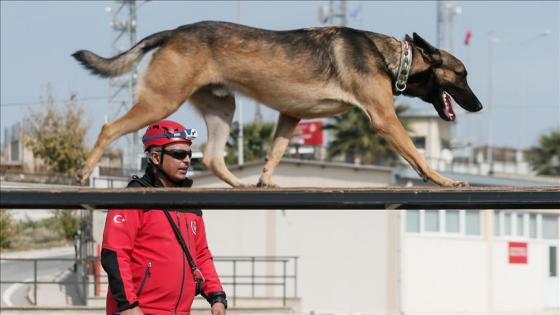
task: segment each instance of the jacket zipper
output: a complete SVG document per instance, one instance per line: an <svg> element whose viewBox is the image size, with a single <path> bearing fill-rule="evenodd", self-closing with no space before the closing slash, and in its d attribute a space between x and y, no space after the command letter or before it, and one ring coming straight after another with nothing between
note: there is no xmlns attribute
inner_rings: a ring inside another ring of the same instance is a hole
<svg viewBox="0 0 560 315"><path fill-rule="evenodd" d="M174 309L174 314L177 314L177 310L182 297L184 287L185 275L185 255L186 254L182 253L182 265L183 263L181 282L181 286L178 299ZM178 222L177 226L179 227L179 232L180 234L180 230L181 222L180 217L177 211L175 211L175 212Z"/></svg>
<svg viewBox="0 0 560 315"><path fill-rule="evenodd" d="M148 261L147 267L142 281L140 286L136 294L137 296L138 297L139 297L148 279L151 275L151 272L150 272L152 265L151 261Z"/></svg>

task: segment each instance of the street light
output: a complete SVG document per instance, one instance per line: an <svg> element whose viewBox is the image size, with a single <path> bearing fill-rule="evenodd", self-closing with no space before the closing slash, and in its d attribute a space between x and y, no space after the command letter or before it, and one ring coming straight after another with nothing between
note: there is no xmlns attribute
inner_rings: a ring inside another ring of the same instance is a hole
<svg viewBox="0 0 560 315"><path fill-rule="evenodd" d="M488 48L488 94L487 107L489 110L490 122L489 120L488 141L488 157L489 169L488 174L491 175L494 173L493 148L493 107L494 109L493 100L493 60L494 46L502 43L501 39L497 36L495 31L493 30L488 32L489 47ZM505 42L502 44L513 45L517 45L529 43L542 37L545 37L551 34L551 32L548 28L536 35L521 41L517 42Z"/></svg>

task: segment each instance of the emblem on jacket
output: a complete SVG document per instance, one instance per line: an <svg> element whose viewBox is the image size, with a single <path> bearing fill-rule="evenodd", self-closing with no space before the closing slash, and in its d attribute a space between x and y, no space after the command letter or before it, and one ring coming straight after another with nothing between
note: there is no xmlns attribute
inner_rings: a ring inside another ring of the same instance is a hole
<svg viewBox="0 0 560 315"><path fill-rule="evenodd" d="M116 215L113 219L114 222L118 224L123 223L127 220L125 218L124 216L119 214L120 215Z"/></svg>
<svg viewBox="0 0 560 315"><path fill-rule="evenodd" d="M192 230L194 235L198 234L197 233L197 225L196 221L192 221L190 222L191 228Z"/></svg>

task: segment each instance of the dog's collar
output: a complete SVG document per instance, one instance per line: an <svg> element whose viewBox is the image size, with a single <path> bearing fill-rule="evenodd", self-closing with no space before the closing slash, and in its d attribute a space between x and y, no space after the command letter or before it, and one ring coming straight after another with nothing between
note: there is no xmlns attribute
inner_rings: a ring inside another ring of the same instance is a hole
<svg viewBox="0 0 560 315"><path fill-rule="evenodd" d="M405 40L405 41L401 42L401 55L400 62L396 77L395 83L395 87L396 91L400 94L405 90L412 62L412 51L411 46L409 42Z"/></svg>

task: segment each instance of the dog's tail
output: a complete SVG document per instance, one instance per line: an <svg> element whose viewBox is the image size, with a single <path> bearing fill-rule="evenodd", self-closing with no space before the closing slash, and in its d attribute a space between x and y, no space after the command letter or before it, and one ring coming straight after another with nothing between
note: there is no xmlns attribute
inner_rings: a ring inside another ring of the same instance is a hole
<svg viewBox="0 0 560 315"><path fill-rule="evenodd" d="M85 67L95 74L104 77L113 77L121 75L130 71L136 66L147 52L164 44L169 38L173 32L168 30L153 34L143 39L130 49L129 50L111 58L104 58L90 51L84 50L79 50L71 55L76 59Z"/></svg>

